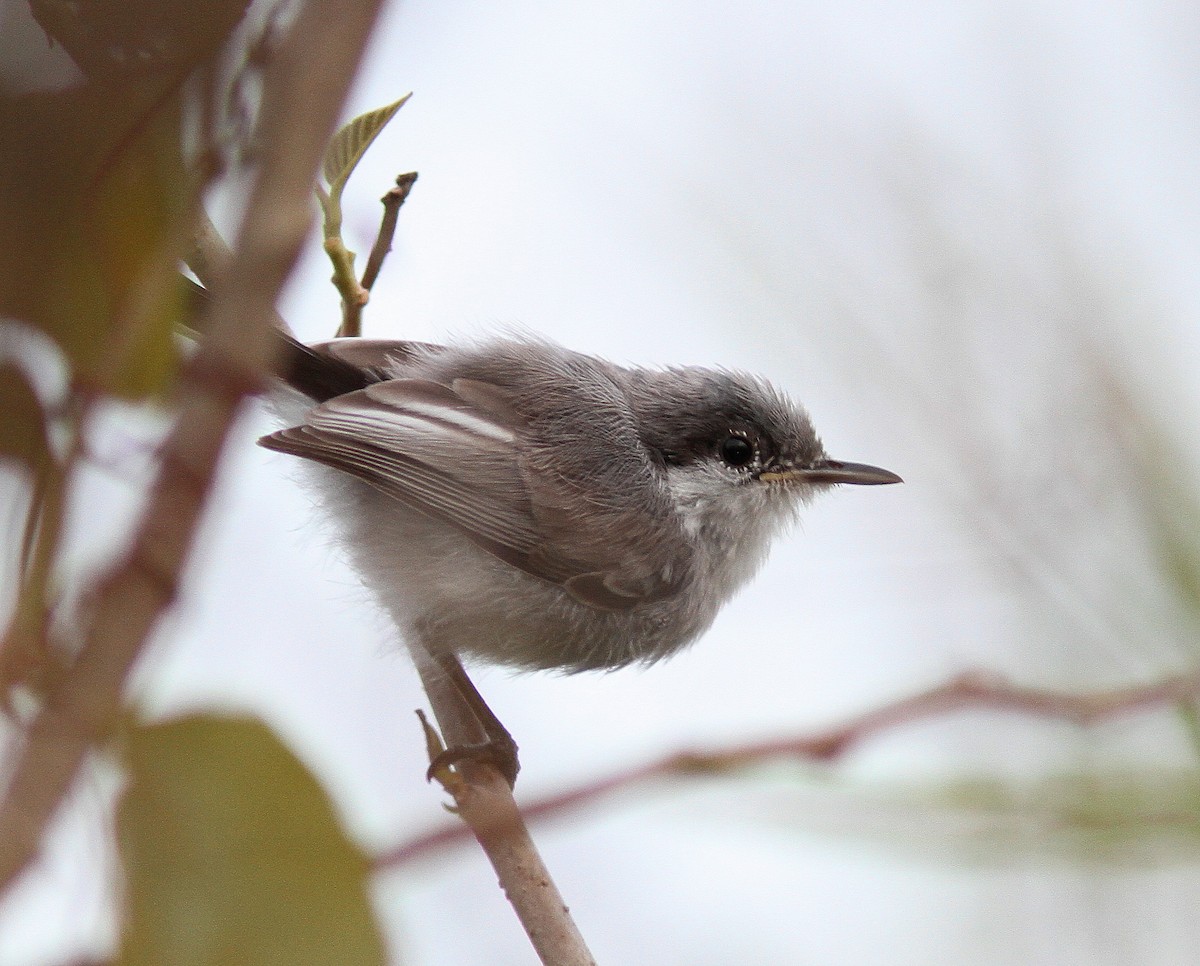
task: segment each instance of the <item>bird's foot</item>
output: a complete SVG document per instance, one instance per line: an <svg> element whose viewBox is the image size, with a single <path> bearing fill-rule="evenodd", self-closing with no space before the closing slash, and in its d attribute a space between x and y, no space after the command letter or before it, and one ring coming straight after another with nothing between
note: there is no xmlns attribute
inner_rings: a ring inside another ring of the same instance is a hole
<svg viewBox="0 0 1200 966"><path fill-rule="evenodd" d="M432 757L426 773L427 780L432 780L440 770L466 762L489 765L497 769L507 782L511 789L514 785L520 767L517 744L506 731L503 735L492 735L482 742L453 746L446 748Z"/></svg>

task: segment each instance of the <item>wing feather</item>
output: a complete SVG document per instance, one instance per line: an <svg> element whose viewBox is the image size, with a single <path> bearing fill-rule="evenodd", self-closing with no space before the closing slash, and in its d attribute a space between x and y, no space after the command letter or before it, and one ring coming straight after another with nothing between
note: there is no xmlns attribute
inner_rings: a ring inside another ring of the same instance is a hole
<svg viewBox="0 0 1200 966"><path fill-rule="evenodd" d="M625 610L666 596L676 585L667 561L671 548L643 547L644 528L633 521L614 532L628 533L625 543L607 537L594 527L609 528L586 496L544 468L530 466L526 424L502 387L477 379L392 378L320 403L308 411L304 424L277 431L259 440L265 447L315 461L360 478L381 492L460 531L480 547L525 572L557 584L583 604L605 610Z"/></svg>

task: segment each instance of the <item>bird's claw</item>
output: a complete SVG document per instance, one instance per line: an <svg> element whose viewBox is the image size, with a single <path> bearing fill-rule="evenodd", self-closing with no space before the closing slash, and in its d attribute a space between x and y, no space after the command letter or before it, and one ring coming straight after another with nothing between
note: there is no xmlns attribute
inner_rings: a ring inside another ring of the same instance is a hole
<svg viewBox="0 0 1200 966"><path fill-rule="evenodd" d="M492 766L498 770L511 788L515 785L515 781L520 768L517 743L507 734L502 736L493 736L482 742L453 746L445 749L432 758L426 773L427 781L432 780L440 770L453 766L465 761Z"/></svg>

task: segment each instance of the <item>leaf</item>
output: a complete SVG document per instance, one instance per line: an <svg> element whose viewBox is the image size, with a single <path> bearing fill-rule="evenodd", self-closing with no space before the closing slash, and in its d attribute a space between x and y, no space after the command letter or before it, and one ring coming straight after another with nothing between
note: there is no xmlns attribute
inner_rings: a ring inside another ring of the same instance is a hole
<svg viewBox="0 0 1200 966"><path fill-rule="evenodd" d="M0 225L0 313L24 320L54 339L83 383L101 391L135 397L165 391L178 363L171 327L178 305L177 266L191 235L189 225L196 201L193 173L187 170L181 143L183 100L192 68L217 56L227 35L242 17L247 0L216 0L207 4L131 4L114 0L67 3L37 0L32 10L55 42L64 45L88 77L85 82L64 90L0 95Z"/></svg>
<svg viewBox="0 0 1200 966"><path fill-rule="evenodd" d="M258 720L195 715L163 724L134 728L126 750L131 778L119 809L119 840L127 881L126 929L118 962L125 966L240 966L364 966L386 962L384 947L367 896L368 860L342 831L329 798L302 764Z"/></svg>
<svg viewBox="0 0 1200 966"><path fill-rule="evenodd" d="M182 218L186 186L179 148L178 107L157 105L147 99L150 92L126 81L97 83L48 94L35 94L0 100L0 164L7 174L0 185L0 217L7 229L0 243L0 312L28 321L52 337L85 380L105 390L134 396L162 386L168 373L140 358L135 349L149 344L152 360L160 360L170 343L170 315L163 291L153 304L138 305L138 288L176 268L163 249ZM114 354L118 341L134 343Z"/></svg>
<svg viewBox="0 0 1200 966"><path fill-rule="evenodd" d="M334 135L327 149L322 166L323 174L330 187L331 196L339 196L351 174L373 141L410 97L411 93L388 105L365 113L351 120Z"/></svg>
<svg viewBox="0 0 1200 966"><path fill-rule="evenodd" d="M69 3L58 0L28 0L31 12L51 40L64 48L88 77L136 74L145 75L171 70L185 73L213 55L233 28L242 20L250 0L209 0L200 8L191 0L155 0L151 3L122 0L77 0Z"/></svg>
<svg viewBox="0 0 1200 966"><path fill-rule="evenodd" d="M48 453L48 437L44 414L39 400L22 371L12 363L0 361L0 457L13 457L36 469L42 466Z"/></svg>

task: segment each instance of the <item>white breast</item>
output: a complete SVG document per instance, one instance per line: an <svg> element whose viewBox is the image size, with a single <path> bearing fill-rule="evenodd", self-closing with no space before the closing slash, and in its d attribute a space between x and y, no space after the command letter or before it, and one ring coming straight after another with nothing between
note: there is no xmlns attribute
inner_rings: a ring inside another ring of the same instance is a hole
<svg viewBox="0 0 1200 966"><path fill-rule="evenodd" d="M792 489L732 477L728 470L715 463L700 462L689 466L669 468L668 487L686 531L699 549L707 580L707 592L721 604L757 573L766 558L772 538L788 529L793 524L803 496Z"/></svg>

